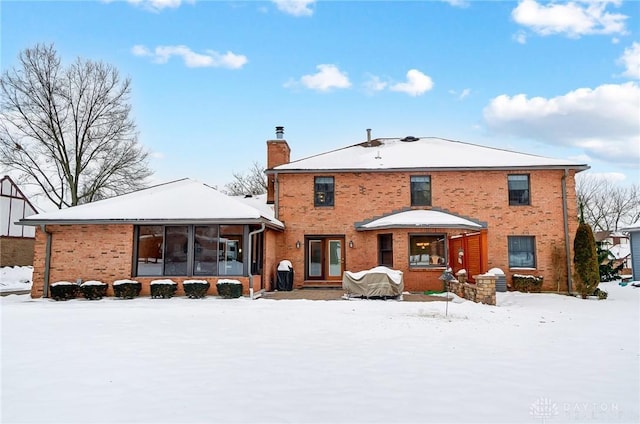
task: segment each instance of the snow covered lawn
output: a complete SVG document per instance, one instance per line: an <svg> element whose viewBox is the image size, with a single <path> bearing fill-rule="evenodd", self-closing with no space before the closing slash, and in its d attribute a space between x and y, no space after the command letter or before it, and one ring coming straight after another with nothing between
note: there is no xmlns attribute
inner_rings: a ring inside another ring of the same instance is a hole
<svg viewBox="0 0 640 424"><path fill-rule="evenodd" d="M31 422L70 423L225 423L314 422L318 423L401 422L640 422L640 288L607 283L600 286L609 291L609 299L602 301L547 294L499 293L497 308L460 300L448 304L448 314L445 318L445 302L409 302L362 300L338 301L218 299L152 298L56 301L13 295L2 298L2 367L1 422L6 423Z"/></svg>

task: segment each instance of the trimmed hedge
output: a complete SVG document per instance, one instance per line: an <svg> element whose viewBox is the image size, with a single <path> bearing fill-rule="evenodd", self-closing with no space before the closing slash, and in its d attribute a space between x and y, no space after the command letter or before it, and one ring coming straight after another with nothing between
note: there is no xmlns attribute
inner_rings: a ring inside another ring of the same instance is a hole
<svg viewBox="0 0 640 424"><path fill-rule="evenodd" d="M85 299L92 300L97 300L101 299L106 296L107 292L108 285L99 281L91 280L85 282L80 285L80 291Z"/></svg>
<svg viewBox="0 0 640 424"><path fill-rule="evenodd" d="M513 274L512 278L513 286L514 290L522 292L535 293L540 293L544 277L540 276Z"/></svg>
<svg viewBox="0 0 640 424"><path fill-rule="evenodd" d="M161 280L155 280L151 281L150 286L151 298L161 298L165 299L173 297L175 295L177 288L177 283L169 279L165 279Z"/></svg>
<svg viewBox="0 0 640 424"><path fill-rule="evenodd" d="M113 284L114 295L123 299L132 299L135 297L139 296L141 289L141 283L131 280L115 280Z"/></svg>
<svg viewBox="0 0 640 424"><path fill-rule="evenodd" d="M217 282L216 286L219 296L229 299L234 298L238 298L242 296L243 287L241 281L224 279Z"/></svg>
<svg viewBox="0 0 640 424"><path fill-rule="evenodd" d="M71 299L75 299L78 293L79 287L77 284L66 281L60 281L50 285L50 294L53 299L57 301L65 301Z"/></svg>
<svg viewBox="0 0 640 424"><path fill-rule="evenodd" d="M210 283L204 280L186 280L182 283L185 294L188 298L195 299L204 298L206 295L210 287Z"/></svg>

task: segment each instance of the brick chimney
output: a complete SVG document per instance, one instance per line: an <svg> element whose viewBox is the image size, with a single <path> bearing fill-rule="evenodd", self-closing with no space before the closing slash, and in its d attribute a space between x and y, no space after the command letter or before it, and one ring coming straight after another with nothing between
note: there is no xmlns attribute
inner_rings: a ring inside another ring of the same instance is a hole
<svg viewBox="0 0 640 424"><path fill-rule="evenodd" d="M267 140L267 168L268 170L283 164L289 163L290 159L290 147L283 137L284 131L284 127L280 126L276 126L276 140ZM274 175L267 175L267 203L273 204L275 200L275 179Z"/></svg>

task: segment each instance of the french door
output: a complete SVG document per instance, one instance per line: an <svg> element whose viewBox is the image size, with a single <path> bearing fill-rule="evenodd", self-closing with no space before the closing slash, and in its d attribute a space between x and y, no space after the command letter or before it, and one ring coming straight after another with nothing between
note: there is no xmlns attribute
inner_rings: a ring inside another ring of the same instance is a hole
<svg viewBox="0 0 640 424"><path fill-rule="evenodd" d="M315 237L306 239L306 267L305 272L307 280L341 280L344 269L344 238L328 237Z"/></svg>

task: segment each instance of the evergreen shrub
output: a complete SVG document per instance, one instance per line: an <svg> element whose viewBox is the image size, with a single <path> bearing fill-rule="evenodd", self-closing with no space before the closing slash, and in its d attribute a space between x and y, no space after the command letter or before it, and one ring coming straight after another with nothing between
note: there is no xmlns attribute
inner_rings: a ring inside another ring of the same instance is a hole
<svg viewBox="0 0 640 424"><path fill-rule="evenodd" d="M518 274L513 274L512 279L513 286L514 290L522 292L533 293L540 293L543 282L543 276L524 275Z"/></svg>
<svg viewBox="0 0 640 424"><path fill-rule="evenodd" d="M140 295L141 287L141 283L132 280L128 280L117 280L113 282L114 295L123 299L132 299Z"/></svg>
<svg viewBox="0 0 640 424"><path fill-rule="evenodd" d="M237 280L222 279L217 282L216 286L219 296L229 299L232 298L238 298L242 296L243 287L241 282Z"/></svg>
<svg viewBox="0 0 640 424"><path fill-rule="evenodd" d="M600 282L600 276L598 258L595 239L591 227L582 220L578 227L574 241L574 260L576 287L582 298L592 295Z"/></svg>
<svg viewBox="0 0 640 424"><path fill-rule="evenodd" d="M66 281L60 281L50 285L50 294L53 299L57 301L73 299L77 297L79 287L77 284Z"/></svg>
<svg viewBox="0 0 640 424"><path fill-rule="evenodd" d="M193 299L197 299L205 297L210 287L210 283L205 280L186 280L182 282L183 286L183 289L187 297Z"/></svg>
<svg viewBox="0 0 640 424"><path fill-rule="evenodd" d="M106 296L107 292L108 285L102 282L93 280L90 280L85 282L80 285L80 291L85 299L92 300L97 300L101 299Z"/></svg>
<svg viewBox="0 0 640 424"><path fill-rule="evenodd" d="M169 279L165 279L161 280L155 280L151 281L150 286L151 298L162 298L164 299L173 297L175 295L177 288L177 283Z"/></svg>

